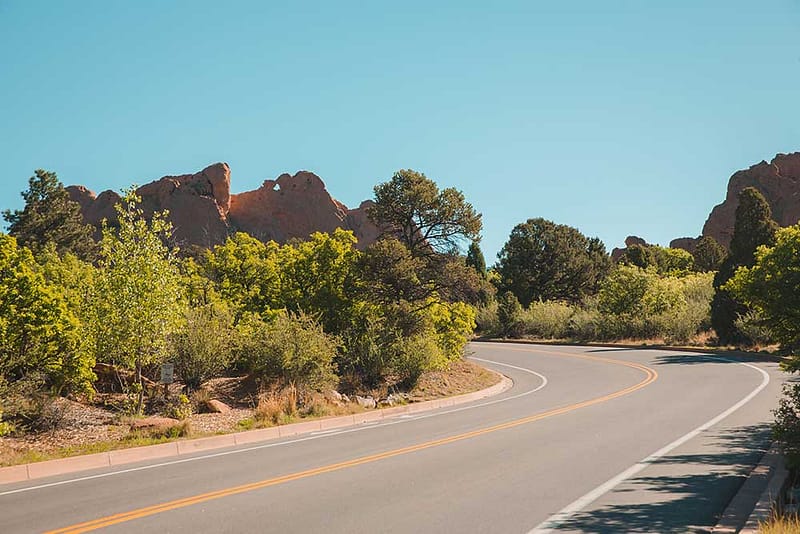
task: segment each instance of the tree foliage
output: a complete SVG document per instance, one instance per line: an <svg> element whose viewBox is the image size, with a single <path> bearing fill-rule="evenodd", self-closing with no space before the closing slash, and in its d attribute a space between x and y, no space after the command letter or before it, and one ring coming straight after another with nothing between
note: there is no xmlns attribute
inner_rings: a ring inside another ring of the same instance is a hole
<svg viewBox="0 0 800 534"><path fill-rule="evenodd" d="M98 277L94 323L97 360L122 366L135 371L138 393L137 412L141 412L143 401L143 386L142 373L145 366L161 363L168 354L168 339L177 326L183 307L180 274L174 252L165 245L173 230L164 213L155 213L148 223L140 206L140 199L131 188L116 207L120 224L117 230L104 226Z"/></svg>
<svg viewBox="0 0 800 534"><path fill-rule="evenodd" d="M93 259L98 248L92 236L93 232L92 227L84 223L79 204L69 199L69 194L53 172L37 169L34 176L29 179L29 189L20 193L25 201L24 210L4 211L2 216L9 224L9 234L17 238L20 245L28 248L35 254L42 252L48 243L54 244L59 255L69 251L83 259Z"/></svg>
<svg viewBox="0 0 800 534"><path fill-rule="evenodd" d="M703 236L698 241L695 247L693 254L695 261L695 267L698 271L707 272L718 271L727 254L726 250L712 236Z"/></svg>
<svg viewBox="0 0 800 534"><path fill-rule="evenodd" d="M501 278L500 289L513 292L520 302L526 306L533 300L560 300L576 302L596 292L599 284L610 268L610 260L601 241L596 238L588 238L574 228L536 217L516 226L498 256L498 272Z"/></svg>
<svg viewBox="0 0 800 534"><path fill-rule="evenodd" d="M94 376L92 372L94 360L81 344L77 318L69 311L67 303L57 287L46 282L28 249L18 246L14 238L0 233L0 382L12 383L39 374L46 385L57 391L90 391Z"/></svg>
<svg viewBox="0 0 800 534"><path fill-rule="evenodd" d="M777 230L775 245L771 246L762 246L757 249L753 267L740 267L732 278L721 289L730 292L737 300L757 312L764 320L766 325L784 347L792 351L800 351L800 225ZM793 368L800 369L800 364L793 360Z"/></svg>
<svg viewBox="0 0 800 534"><path fill-rule="evenodd" d="M748 187L739 192L739 203L736 210L734 228L729 255L723 262L714 279L714 286L717 291L711 309L711 321L721 343L728 343L744 341L742 333L735 327L736 319L748 311L746 306L735 299L723 286L734 274L739 267L751 267L755 262L755 253L759 246L773 244L778 225L772 220L770 205L756 188Z"/></svg>
<svg viewBox="0 0 800 534"><path fill-rule="evenodd" d="M486 264L484 256L478 241L472 241L468 250L466 258L466 265L473 268L482 277L486 277Z"/></svg>
<svg viewBox="0 0 800 534"><path fill-rule="evenodd" d="M390 181L379 184L374 188L375 198L374 205L369 208L368 215L382 230L384 235L396 237L407 246L414 257L425 256L434 253L449 253L460 250L464 240L474 240L478 238L482 227L481 216L465 198L463 193L453 188L447 188L440 191L436 183L421 173L409 169L396 172Z"/></svg>

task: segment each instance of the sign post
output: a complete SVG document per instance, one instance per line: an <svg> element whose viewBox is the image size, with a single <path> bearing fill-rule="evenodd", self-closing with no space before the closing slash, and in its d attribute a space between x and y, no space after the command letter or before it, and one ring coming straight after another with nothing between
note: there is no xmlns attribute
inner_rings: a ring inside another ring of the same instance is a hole
<svg viewBox="0 0 800 534"><path fill-rule="evenodd" d="M169 384L173 383L174 379L174 363L164 363L161 367L161 374L160 381L164 386L164 394L165 398L169 398Z"/></svg>

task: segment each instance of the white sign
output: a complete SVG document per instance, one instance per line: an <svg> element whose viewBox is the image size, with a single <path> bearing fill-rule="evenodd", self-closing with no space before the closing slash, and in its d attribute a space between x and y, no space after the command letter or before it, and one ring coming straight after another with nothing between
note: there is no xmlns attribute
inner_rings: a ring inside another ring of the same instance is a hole
<svg viewBox="0 0 800 534"><path fill-rule="evenodd" d="M174 371L174 363L164 363L161 367L161 378L160 383L165 384L169 384L173 383Z"/></svg>

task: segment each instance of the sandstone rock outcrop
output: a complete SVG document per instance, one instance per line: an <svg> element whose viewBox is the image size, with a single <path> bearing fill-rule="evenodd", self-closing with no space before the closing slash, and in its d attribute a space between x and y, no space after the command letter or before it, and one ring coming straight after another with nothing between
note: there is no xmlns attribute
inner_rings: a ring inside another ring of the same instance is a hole
<svg viewBox="0 0 800 534"><path fill-rule="evenodd" d="M770 162L763 161L747 169L736 172L730 177L725 201L714 207L703 228L702 235L710 235L727 248L731 240L739 192L746 187L754 187L762 193L772 208L773 217L780 226L789 226L797 223L800 218L800 152L789 154L779 154Z"/></svg>
<svg viewBox="0 0 800 534"><path fill-rule="evenodd" d="M649 246L649 244L643 238L636 236L628 236L625 240L625 248L614 248L611 253L611 257L613 261L617 262L625 251L625 249L634 245Z"/></svg>
<svg viewBox="0 0 800 534"><path fill-rule="evenodd" d="M294 175L284 174L273 180L266 180L258 190L236 194L230 194L230 169L226 163L216 163L195 174L164 177L141 187L136 192L141 196L144 212L149 215L156 211L168 210L176 243L183 247L192 246L209 247L222 243L234 231L243 231L263 241L274 240L282 244L293 238L306 238L315 231L331 232L338 228L352 230L358 239L358 248L363 248L378 238L379 230L368 218L366 213L371 201L365 201L357 208L351 210L330 196L321 179L309 171L300 171ZM112 191L106 191L97 196L83 186L68 186L70 197L79 204L85 221L99 228L105 218L112 226L117 222L114 205L120 200L120 195Z"/></svg>
<svg viewBox="0 0 800 534"><path fill-rule="evenodd" d="M313 173L306 171L301 171L293 175L283 174L275 180L265 180L261 187L253 191L233 195L231 200L230 219L237 230L243 231L263 241L273 240L282 243L294 238L305 238L315 231L330 232L337 228L351 229L359 240L359 245L363 247L375 240L379 230L366 218L366 202L356 209L351 210L330 196L321 179Z"/></svg>

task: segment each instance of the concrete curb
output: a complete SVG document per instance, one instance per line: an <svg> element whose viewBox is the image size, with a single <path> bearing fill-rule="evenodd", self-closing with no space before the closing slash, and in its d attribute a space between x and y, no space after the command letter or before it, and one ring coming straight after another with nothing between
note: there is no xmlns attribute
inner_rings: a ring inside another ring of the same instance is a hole
<svg viewBox="0 0 800 534"><path fill-rule="evenodd" d="M751 472L747 479L725 509L716 526L712 529L713 533L733 534L738 533L757 534L759 523L767 519L772 511L774 503L780 496L788 476L788 472L785 467L783 458L777 446L773 445L763 456L759 463Z"/></svg>
<svg viewBox="0 0 800 534"><path fill-rule="evenodd" d="M208 437L170 442L156 445L113 450L105 452L0 468L0 485L100 468L117 466L142 461L159 459L287 437L318 431L349 427L380 420L402 414L412 414L467 403L502 393L511 387L513 381L501 374L491 370L501 378L499 382L483 390L451 397L374 410L351 415L331 417L268 428Z"/></svg>

